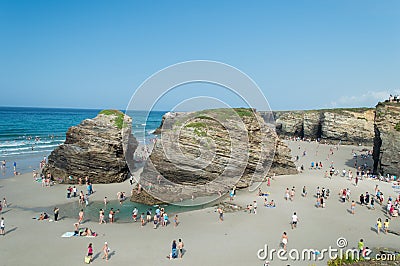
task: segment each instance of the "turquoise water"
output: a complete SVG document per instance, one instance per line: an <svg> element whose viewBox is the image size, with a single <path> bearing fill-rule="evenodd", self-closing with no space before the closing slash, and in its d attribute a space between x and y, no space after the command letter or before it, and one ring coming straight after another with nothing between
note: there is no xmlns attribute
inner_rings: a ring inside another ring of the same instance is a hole
<svg viewBox="0 0 400 266"><path fill-rule="evenodd" d="M84 109L35 108L19 107L0 107L0 160L6 160L6 168L1 170L1 177L8 177L13 175L13 162L17 163L17 171L21 173L31 172L35 169L39 168L39 162L49 155L53 149L64 142L66 132L70 126L78 125L83 120L89 118L94 118L101 110ZM129 115L133 118L132 131L138 141L143 143L153 137L152 132L160 125L164 112L160 111L152 111L147 118L147 112L141 111L129 111Z"/></svg>
<svg viewBox="0 0 400 266"><path fill-rule="evenodd" d="M141 213L146 213L147 209L152 209L153 216L157 207L158 206L150 206L132 202L128 200L124 201L121 206L117 200L109 201L106 206L104 203L99 201L89 202L89 206L81 205L79 204L77 198L73 198L71 203L67 203L56 207L60 209L59 217L64 218L78 219L78 213L82 208L84 211L85 220L97 222L99 219L99 210L101 209L105 210L105 219L108 223L108 214L111 208L118 212L116 213L115 218L116 222L121 223L133 222L132 216L132 212L135 207L139 210L138 219ZM208 205L184 207L172 205L161 205L160 208L164 208L172 223L174 215L183 212L205 208L213 205L209 204ZM54 207L38 207L30 210L37 212L38 216L43 212L47 213L53 218L53 211Z"/></svg>

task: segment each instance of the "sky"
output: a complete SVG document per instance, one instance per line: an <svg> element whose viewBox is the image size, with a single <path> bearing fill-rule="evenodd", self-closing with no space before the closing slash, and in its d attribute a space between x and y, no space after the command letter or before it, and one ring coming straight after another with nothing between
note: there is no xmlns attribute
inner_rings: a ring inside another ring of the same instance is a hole
<svg viewBox="0 0 400 266"><path fill-rule="evenodd" d="M391 94L400 94L400 1L341 0L329 1L165 1L74 1L46 1L0 0L0 106L66 107L73 108L110 108L125 109L136 91L146 79L168 66L191 60L209 60L231 65L249 76L259 87L273 110L294 110L339 107L371 107ZM218 85L195 83L178 87L161 98L155 105L156 110L170 110L179 105L184 109L209 107L206 98L210 97L231 106L241 107L247 95L235 96L232 92ZM194 97L204 97L199 101L187 102ZM140 110L143 106L138 101L134 107Z"/></svg>

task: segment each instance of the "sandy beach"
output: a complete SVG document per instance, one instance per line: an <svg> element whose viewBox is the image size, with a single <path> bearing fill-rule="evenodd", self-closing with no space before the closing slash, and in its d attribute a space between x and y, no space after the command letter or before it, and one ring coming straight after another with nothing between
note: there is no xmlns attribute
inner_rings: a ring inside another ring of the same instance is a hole
<svg viewBox="0 0 400 266"><path fill-rule="evenodd" d="M37 207L53 208L77 199L66 199L66 185L58 184L47 188L34 181L30 173L6 179L0 179L0 198L7 197L8 205L0 214L5 219L6 231L5 236L0 236L0 265L83 265L88 244L93 242L94 254L93 264L123 265L121 264L165 265L263 265L263 261L257 257L257 251L266 245L270 248L279 248L282 234L286 230L289 239L287 248L300 250L311 248L320 250L331 246L335 248L337 239L343 237L347 240L349 248L356 247L359 239L363 238L367 247L390 247L400 249L399 236L392 234L378 234L372 229L378 217L386 219L380 205L376 204L375 210L370 210L364 206L356 205L355 215L349 214L350 202L341 203L338 194L341 188L351 188L351 199L358 201L359 194L368 192L373 195L376 184L385 195L385 203L388 196L398 196L390 183L371 180L361 180L357 187L345 177L335 176L331 179L324 177L325 171L333 160L336 169L340 171L344 168L353 171L352 150L360 154L362 147L348 146L341 146L327 159L329 150L335 146L303 142L288 142L294 157L299 155L300 159L296 164L305 166L304 172L294 176L276 176L269 187L263 182L261 189L269 194L268 199L276 202L277 208L267 208L263 206L264 198L258 196L256 192L239 191L233 202L238 205L245 206L256 200L258 205L257 214L249 214L243 211L231 213L225 213L223 222L218 221L218 215L213 207L178 214L180 223L176 229L172 224L154 230L152 224L141 227L139 222L104 224L98 224L97 220L85 221L80 227L88 227L99 234L96 238L80 237L61 238L62 233L73 230L73 224L78 220L78 213L73 217L65 217L60 208L60 222L39 221L31 218L39 215ZM94 185L95 193L91 196L90 201L102 201L105 196L112 200L116 200L116 194L120 191L130 192L131 188L128 180L120 184ZM170 253L171 242L180 238L184 241L186 251L182 259L167 260L166 256ZM316 208L314 195L318 186L330 189L331 193L326 202L326 208ZM313 262L293 261L284 262L275 258L270 265L326 265L326 260ZM111 249L109 262L102 259L101 248L106 240ZM294 201L284 200L285 189L295 186L296 190ZM324 165L322 170L309 170L310 161L321 161ZM298 228L292 230L290 223L293 212L297 212L299 219ZM400 217L391 219L390 230L400 231ZM307 187L308 193L307 197L300 196L303 185ZM223 197L222 201L229 201L228 197ZM302 157L304 149L308 155Z"/></svg>

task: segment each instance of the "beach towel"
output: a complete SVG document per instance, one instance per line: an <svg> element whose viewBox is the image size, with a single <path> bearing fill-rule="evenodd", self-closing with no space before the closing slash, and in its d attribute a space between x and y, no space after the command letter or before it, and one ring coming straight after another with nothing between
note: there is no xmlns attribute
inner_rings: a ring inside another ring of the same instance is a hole
<svg viewBox="0 0 400 266"><path fill-rule="evenodd" d="M66 232L60 237L67 238L74 236L75 233L73 232Z"/></svg>

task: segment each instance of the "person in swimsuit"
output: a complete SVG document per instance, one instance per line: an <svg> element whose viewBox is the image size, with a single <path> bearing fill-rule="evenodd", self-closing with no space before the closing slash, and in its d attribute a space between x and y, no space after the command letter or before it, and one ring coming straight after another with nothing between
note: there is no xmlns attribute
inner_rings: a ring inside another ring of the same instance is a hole
<svg viewBox="0 0 400 266"><path fill-rule="evenodd" d="M184 244L180 238L178 241L177 249L178 247L178 254L179 258L182 258L183 254L183 250Z"/></svg>
<svg viewBox="0 0 400 266"><path fill-rule="evenodd" d="M282 239L281 244L282 242L283 249L286 250L287 248L288 239L287 234L286 232L283 232Z"/></svg>

